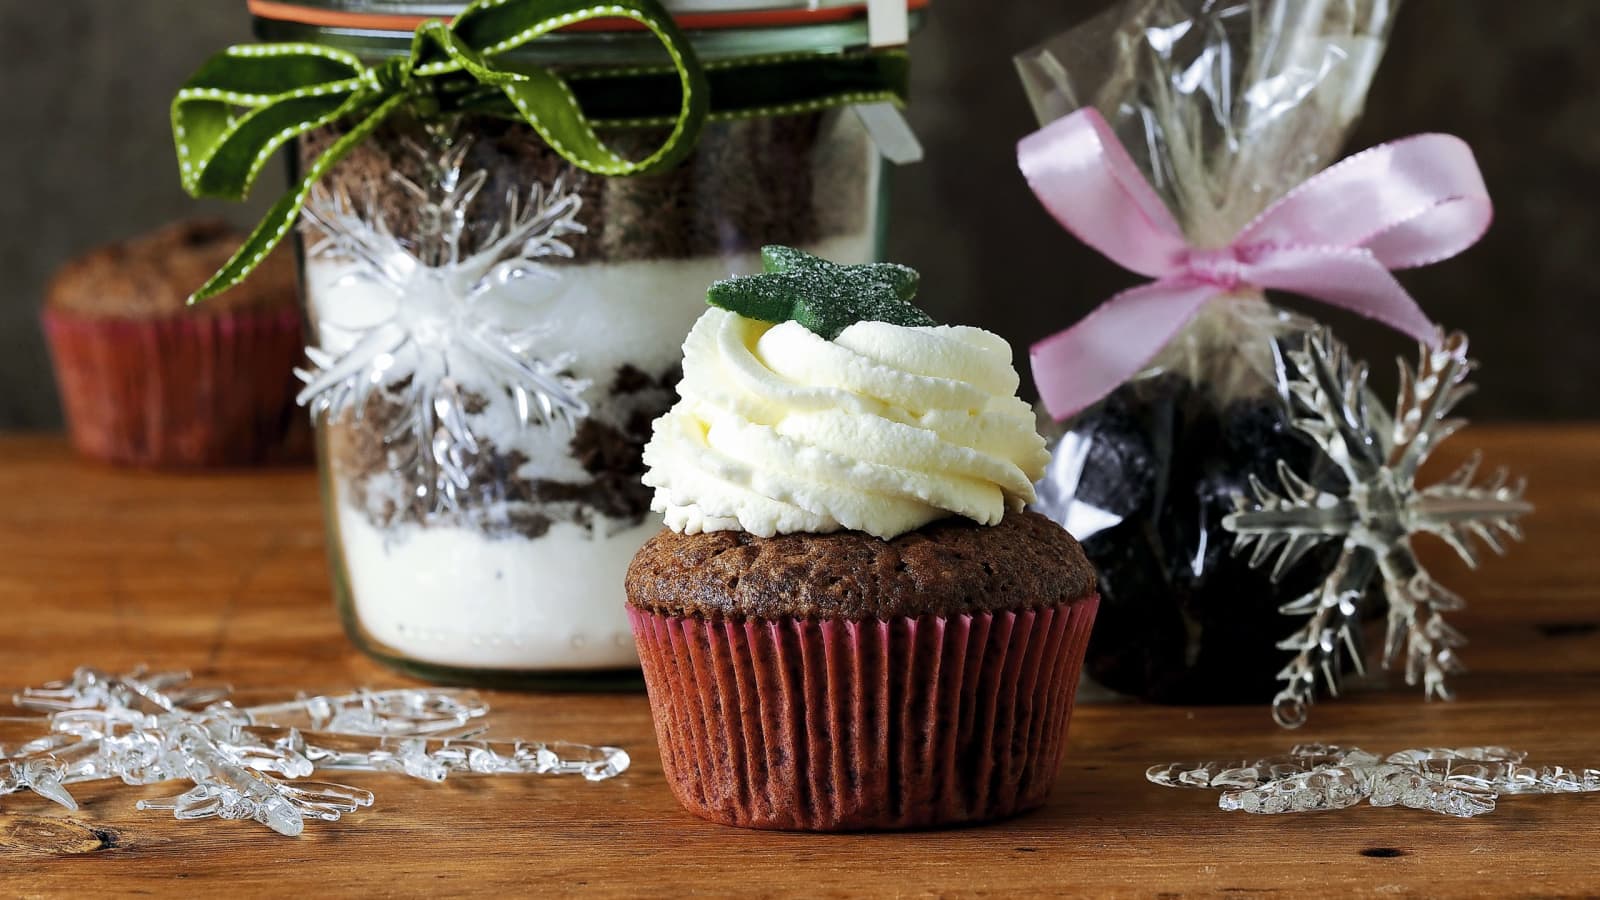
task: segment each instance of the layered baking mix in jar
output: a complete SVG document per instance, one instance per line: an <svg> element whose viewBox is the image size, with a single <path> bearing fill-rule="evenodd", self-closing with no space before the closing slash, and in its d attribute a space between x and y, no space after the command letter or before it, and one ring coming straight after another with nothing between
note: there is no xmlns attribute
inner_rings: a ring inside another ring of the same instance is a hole
<svg viewBox="0 0 1600 900"><path fill-rule="evenodd" d="M316 173L298 228L307 314L315 336L302 399L316 413L324 504L337 602L353 641L379 659L429 677L458 681L598 685L636 677L637 659L623 604L623 575L634 552L662 526L642 477L641 452L655 418L672 404L684 337L703 307L707 283L760 269L760 247L783 242L841 262L868 262L878 254L885 166L862 106L892 110L905 96L905 49L869 47L865 8L834 3L627 3L677 19L670 34L638 16L547 19L539 36L491 57L482 43L501 4L303 1L253 4L260 39L332 48L359 57L376 85L429 75L412 36L421 16L459 16L455 37L492 61L496 73L402 88L405 98L377 122L343 115L301 130L291 153L300 173ZM497 72L531 73L522 85L560 85L528 102L494 79ZM701 110L690 110L687 65L703 71ZM562 123L563 99L574 102L583 119Z"/></svg>

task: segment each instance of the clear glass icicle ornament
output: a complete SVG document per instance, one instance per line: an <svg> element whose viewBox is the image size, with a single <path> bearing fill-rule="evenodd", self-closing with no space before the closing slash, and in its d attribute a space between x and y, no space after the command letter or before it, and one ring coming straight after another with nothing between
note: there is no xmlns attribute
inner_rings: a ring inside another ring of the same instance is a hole
<svg viewBox="0 0 1600 900"><path fill-rule="evenodd" d="M1527 754L1500 746L1406 749L1382 758L1363 749L1304 743L1281 755L1246 761L1182 762L1153 766L1145 773L1148 781L1163 786L1220 790L1219 808L1261 814L1276 814L1348 808L1366 800L1375 807L1400 806L1468 819L1494 810L1500 795L1600 792L1600 769L1575 770L1560 766L1531 767L1524 764Z"/></svg>
<svg viewBox="0 0 1600 900"><path fill-rule="evenodd" d="M70 784L117 779L133 786L184 781L191 786L174 797L138 800L137 809L169 811L180 820L213 818L256 821L283 835L299 836L308 820L333 821L374 803L373 793L361 788L306 779L321 771L386 772L438 783L453 774L506 775L579 775L589 781L607 780L627 770L631 758L618 747L489 738L484 732L488 706L472 691L407 689L313 696L240 708L226 701L228 689L190 684L188 673L135 671L118 676L85 666L69 680L26 690L14 697L17 707L46 716L0 717L0 798L27 790L69 809L78 809Z"/></svg>

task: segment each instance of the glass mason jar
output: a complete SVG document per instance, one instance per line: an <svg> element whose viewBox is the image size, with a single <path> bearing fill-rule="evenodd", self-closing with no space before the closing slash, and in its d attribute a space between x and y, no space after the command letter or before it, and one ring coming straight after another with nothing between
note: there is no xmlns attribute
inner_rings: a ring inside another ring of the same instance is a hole
<svg viewBox="0 0 1600 900"><path fill-rule="evenodd" d="M686 162L661 174L605 178L569 164L524 121L474 113L424 119L394 115L349 153L312 191L300 231L304 296L316 343L305 397L317 414L319 465L336 601L351 640L372 656L413 673L447 681L603 686L637 678L637 658L624 611L623 574L634 552L662 526L643 483L642 449L653 420L673 402L683 338L704 307L706 287L716 279L760 270L760 246L783 243L844 263L876 259L882 227L883 166L862 118L849 105L718 118L715 91L711 116ZM865 46L865 20L826 3L787 10L784 27L696 29L693 42L701 61ZM408 49L411 35L352 20L340 0L304 1L257 10L257 33L266 40L320 41L376 60ZM525 48L548 66L624 65L657 46L636 33L554 34ZM602 128L602 138L627 159L661 145L663 125ZM347 129L334 124L302 135L295 158L303 168ZM433 4L411 4L419 13L441 14ZM703 16L705 0L684 4Z"/></svg>

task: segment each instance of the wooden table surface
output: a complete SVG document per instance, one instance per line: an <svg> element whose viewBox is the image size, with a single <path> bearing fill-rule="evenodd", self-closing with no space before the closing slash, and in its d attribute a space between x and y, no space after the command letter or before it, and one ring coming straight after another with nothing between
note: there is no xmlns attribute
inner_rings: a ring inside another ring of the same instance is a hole
<svg viewBox="0 0 1600 900"><path fill-rule="evenodd" d="M678 810L665 786L644 695L489 695L498 721L522 736L620 745L633 753L633 769L609 783L550 778L459 778L438 786L380 774L344 778L375 791L378 804L337 824L311 823L301 839L284 839L251 822L183 822L132 808L137 797L173 794L172 787L77 786L83 808L70 814L28 793L0 799L0 895L204 892L237 896L298 892L416 895L488 893L662 896L745 893L800 895L1147 895L1165 892L1493 895L1600 894L1600 795L1510 798L1480 820L1455 820L1407 810L1363 807L1335 813L1274 817L1220 812L1214 794L1157 788L1142 777L1150 764L1187 759L1266 755L1303 740L1354 744L1373 750L1502 743L1532 752L1536 762L1600 765L1600 427L1473 427L1440 452L1436 472L1473 445L1528 476L1538 512L1527 521L1527 541L1474 574L1433 546L1427 560L1471 605L1457 620L1470 639L1457 702L1424 704L1417 689L1381 685L1314 708L1310 725L1293 735L1276 729L1264 707L1177 708L1111 702L1079 705L1059 783L1047 808L1013 821L974 829L887 835L809 835L746 832L701 822ZM143 662L233 683L246 697L412 684L347 646L330 603L314 476L303 469L200 476L126 472L78 462L56 437L11 437L0 442L0 689L65 677L80 663L118 670Z"/></svg>

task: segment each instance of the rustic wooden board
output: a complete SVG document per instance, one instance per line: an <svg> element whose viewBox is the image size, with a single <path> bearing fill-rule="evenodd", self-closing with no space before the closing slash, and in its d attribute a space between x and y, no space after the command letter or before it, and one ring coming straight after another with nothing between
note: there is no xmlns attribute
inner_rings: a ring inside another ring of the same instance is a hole
<svg viewBox="0 0 1600 900"><path fill-rule="evenodd" d="M1429 561L1472 605L1458 620L1471 639L1458 703L1423 705L1416 690L1381 685L1315 708L1311 725L1292 736L1278 731L1263 707L1179 708L1103 702L1079 706L1060 782L1047 808L1014 821L981 828L916 834L819 836L746 832L702 823L679 811L666 790L643 695L491 695L498 717L519 734L624 745L636 761L626 776L600 785L556 779L463 779L435 786L387 776L351 776L379 794L374 809L290 841L249 823L185 824L131 808L135 798L174 792L167 788L82 787L83 810L70 815L28 794L0 798L0 895L207 892L241 896L306 892L419 895L471 892L661 896L742 893L805 895L1145 895L1166 892L1495 894L1592 894L1600 890L1600 796L1510 798L1488 817L1465 822L1391 808L1278 818L1219 812L1213 795L1149 787L1141 774L1152 763L1202 757L1264 755L1302 739L1349 743L1384 751L1415 745L1512 744L1552 763L1600 764L1600 427L1480 427L1456 439L1530 475L1537 514L1528 521L1528 542L1475 574L1438 552ZM263 698L288 691L408 684L346 646L328 598L315 480L307 471L182 475L124 472L76 462L58 438L14 437L0 440L0 686L5 690L67 675L75 665L185 667Z"/></svg>

